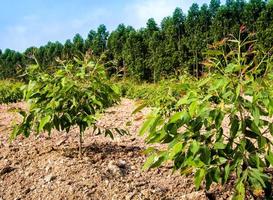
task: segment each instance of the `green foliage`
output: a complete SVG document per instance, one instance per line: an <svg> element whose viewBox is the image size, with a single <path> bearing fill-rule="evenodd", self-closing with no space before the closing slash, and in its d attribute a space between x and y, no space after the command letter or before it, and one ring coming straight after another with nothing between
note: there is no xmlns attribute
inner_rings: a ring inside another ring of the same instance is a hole
<svg viewBox="0 0 273 200"><path fill-rule="evenodd" d="M265 189L265 197L271 197L271 174L266 173L266 169L273 166L272 137L273 94L272 90L273 78L273 58L270 54L258 55L253 46L253 42L247 36L246 40L230 38L217 44L206 55L207 59L204 63L207 67L208 74L193 84L186 84L180 88L184 95L176 104L176 111L169 116L162 115L159 109L155 109L144 124L141 130L141 134L148 132L147 143L168 143L168 149L150 151L150 156L145 164L145 168L157 167L167 160L172 160L174 164L174 169L186 174L194 173L195 183L197 190L204 185L208 190L213 182L224 184L232 177L236 178L234 198L244 200L248 189L254 197L261 197ZM221 51L224 46L229 46L230 52ZM240 37L245 28L241 27Z"/></svg>
<svg viewBox="0 0 273 200"><path fill-rule="evenodd" d="M128 80L124 80L116 83L120 89L122 96L132 99L141 100L143 104L153 107L160 108L160 112L166 114L171 112L175 110L175 105L178 99L180 99L183 94L181 92L181 88L186 82L191 85L192 80L185 76L184 76L177 80L178 79L163 80L157 83L152 84L150 83L140 83L136 81Z"/></svg>
<svg viewBox="0 0 273 200"><path fill-rule="evenodd" d="M23 93L21 89L20 89L23 85L23 83L21 82L6 80L1 80L0 83L0 104L5 103L11 103L16 102L22 100L23 96Z"/></svg>
<svg viewBox="0 0 273 200"><path fill-rule="evenodd" d="M271 0L262 11L257 21L257 29L258 41L261 46L267 51L272 48L273 44L271 34L273 30L273 24L271 23L273 19L273 4Z"/></svg>
<svg viewBox="0 0 273 200"><path fill-rule="evenodd" d="M57 59L73 62L75 65L74 57L81 57L87 52L92 52L96 57L102 61L110 75L116 75L133 78L141 81L156 82L175 74L187 72L196 77L201 76L204 72L204 67L201 63L206 56L202 53L208 50L208 45L225 37L231 34L238 36L238 30L241 25L245 25L248 33L256 32L258 43L262 51L268 51L273 45L272 35L273 25L273 7L272 1L256 0L245 1L243 0L228 0L225 4L218 0L212 0L207 4L199 5L195 3L190 7L186 16L180 8L176 8L171 16L166 16L159 25L152 18L147 21L146 27L136 30L133 27L122 24L118 25L117 29L109 33L103 24L98 27L96 31L91 30L85 39L77 33L72 40L67 40L64 45L59 42L49 42L45 45L40 47L30 47L23 53L16 52L8 49L0 54L0 78L21 78L21 73L28 65L38 63L42 68L50 71L52 67L58 65ZM230 49L224 49L226 52Z"/></svg>
<svg viewBox="0 0 273 200"><path fill-rule="evenodd" d="M15 79L15 78L20 80L21 78L18 77L24 69L25 65L25 61L24 57L21 53L8 49L7 49L2 53L0 53L0 79Z"/></svg>
<svg viewBox="0 0 273 200"><path fill-rule="evenodd" d="M27 137L31 134L31 130L38 134L45 130L50 134L53 129L69 131L73 125L80 128L80 146L81 144L81 136L87 128L91 126L101 134L101 128L96 126L97 114L115 103L119 101L119 95L114 87L109 85L104 68L100 65L93 62L86 58L84 61L77 60L77 62L80 67L75 67L74 65L68 64L51 74L39 71L39 66L36 65L30 66L28 72L31 79L24 90L24 98L30 105L30 110L26 112L20 111L24 118L22 123L15 127L11 137L14 138L18 135L22 134ZM106 130L105 134L112 136L111 130Z"/></svg>

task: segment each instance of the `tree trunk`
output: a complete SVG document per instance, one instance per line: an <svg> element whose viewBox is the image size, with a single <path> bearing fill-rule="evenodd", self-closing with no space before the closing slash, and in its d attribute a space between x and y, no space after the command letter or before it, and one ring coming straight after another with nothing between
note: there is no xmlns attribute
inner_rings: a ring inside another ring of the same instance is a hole
<svg viewBox="0 0 273 200"><path fill-rule="evenodd" d="M82 134L80 131L79 138L79 157L81 160L82 156Z"/></svg>
<svg viewBox="0 0 273 200"><path fill-rule="evenodd" d="M198 70L199 72L198 66L197 53L197 49L195 52L195 58L196 72L196 77L197 79L199 75Z"/></svg>

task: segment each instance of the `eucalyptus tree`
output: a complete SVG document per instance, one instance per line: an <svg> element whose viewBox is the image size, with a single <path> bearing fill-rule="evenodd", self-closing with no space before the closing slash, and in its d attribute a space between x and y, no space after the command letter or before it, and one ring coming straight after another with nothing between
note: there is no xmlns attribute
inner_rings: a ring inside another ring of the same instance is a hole
<svg viewBox="0 0 273 200"><path fill-rule="evenodd" d="M188 65L189 63L190 71L196 76L198 76L198 70L199 72L198 65L198 48L199 44L198 42L199 26L199 22L200 10L198 4L194 3L190 8L188 12L188 15L185 23L185 27L187 35L188 42L187 43L188 48L189 46L190 52L190 59Z"/></svg>
<svg viewBox="0 0 273 200"><path fill-rule="evenodd" d="M125 59L124 58L126 53L125 48L126 42L128 38L131 31L134 31L133 27L129 26L127 27L123 24L119 24L121 25L118 25L117 29L112 32L109 37L107 42L107 46L108 52L112 55L108 55L112 57L112 58L114 70L117 73L121 73L123 70L124 72L124 67L126 67Z"/></svg>
<svg viewBox="0 0 273 200"><path fill-rule="evenodd" d="M146 61L148 52L148 48L146 44L145 43L144 34L144 30L139 30L141 31L131 31L125 45L124 50L124 57L128 70L129 75L136 78L140 80L148 80L151 76L150 70L147 68Z"/></svg>
<svg viewBox="0 0 273 200"><path fill-rule="evenodd" d="M261 14L264 9L265 11L266 2L262 0L250 0L245 6L243 13L243 24L246 25L247 29L251 32L255 32L257 29L257 21Z"/></svg>
<svg viewBox="0 0 273 200"><path fill-rule="evenodd" d="M86 51L90 50L92 51L94 44L94 40L97 34L96 31L92 30L90 30L85 41L85 49Z"/></svg>
<svg viewBox="0 0 273 200"><path fill-rule="evenodd" d="M73 52L75 56L82 56L84 53L84 49L85 45L84 44L84 40L80 34L76 34L73 39Z"/></svg>
<svg viewBox="0 0 273 200"><path fill-rule="evenodd" d="M273 1L269 1L265 9L261 12L261 16L258 18L257 25L257 32L259 44L267 51L271 49L272 49L273 43L272 35L273 31Z"/></svg>
<svg viewBox="0 0 273 200"><path fill-rule="evenodd" d="M213 18L214 18L221 5L221 1L219 0L211 0L209 4L209 9Z"/></svg>
<svg viewBox="0 0 273 200"><path fill-rule="evenodd" d="M106 26L103 24L98 27L97 32L94 39L93 40L93 46L92 44L93 50L92 48L94 55L98 56L102 54L106 49L107 45L107 40L109 35L109 31L108 33Z"/></svg>
<svg viewBox="0 0 273 200"><path fill-rule="evenodd" d="M62 54L62 58L65 60L72 60L74 55L73 54L73 42L72 44L71 39L70 41L69 39L65 41Z"/></svg>

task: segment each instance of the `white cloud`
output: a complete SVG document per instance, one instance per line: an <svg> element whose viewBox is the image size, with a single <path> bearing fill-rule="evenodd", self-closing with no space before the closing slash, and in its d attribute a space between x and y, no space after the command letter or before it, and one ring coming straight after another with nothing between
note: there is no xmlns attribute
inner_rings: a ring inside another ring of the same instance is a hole
<svg viewBox="0 0 273 200"><path fill-rule="evenodd" d="M67 39L72 39L75 34L78 33L82 34L84 38L91 28L96 28L102 21L102 17L107 16L107 11L103 9L98 9L90 13L83 13L75 17L69 17L66 19L61 19L45 20L42 16L34 15L24 16L21 21L3 28L2 31L0 29L0 35L2 35L1 42L1 48L9 48L17 50L22 51L31 46L38 46L45 45L49 41L58 41L63 42Z"/></svg>
<svg viewBox="0 0 273 200"><path fill-rule="evenodd" d="M160 23L163 18L169 15L171 15L174 10L181 2L181 0L140 0L142 1L137 1L130 5L129 5L125 8L128 15L126 16L130 16L127 23L131 23L138 28L145 26L146 23L149 18L153 17L156 21L158 23Z"/></svg>
<svg viewBox="0 0 273 200"><path fill-rule="evenodd" d="M125 8L125 12L128 17L125 21L126 24L128 24L132 25L137 28L143 27L145 26L148 19L152 17L153 17L159 25L163 18L172 15L172 14L176 7L178 7L182 9L185 15L190 7L193 3L198 3L200 7L203 3L207 3L210 1L206 0L136 0L134 1L130 1Z"/></svg>
<svg viewBox="0 0 273 200"><path fill-rule="evenodd" d="M90 29L96 29L99 24L106 24L109 30L115 29L119 23L124 23L128 25L131 25L136 28L145 27L147 20L153 16L159 25L161 21L164 17L171 15L176 7L182 8L183 12L186 13L188 9L194 2L200 4L209 1L207 0L130 0L125 3L117 5L117 8L111 6L110 2L109 7L105 6L92 7L91 4L81 11L77 12L72 11L56 14L51 10L47 13L41 12L34 13L32 12L27 15L21 17L17 20L11 22L4 26L0 27L0 48L2 49L9 48L21 51L25 50L27 47L44 45L49 41L59 41L63 42L67 39L72 39L75 34L79 33L85 38Z"/></svg>

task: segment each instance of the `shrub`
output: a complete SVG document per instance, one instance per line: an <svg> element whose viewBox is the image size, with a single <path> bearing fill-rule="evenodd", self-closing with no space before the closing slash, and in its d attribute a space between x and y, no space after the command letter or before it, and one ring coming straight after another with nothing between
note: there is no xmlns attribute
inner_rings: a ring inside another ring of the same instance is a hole
<svg viewBox="0 0 273 200"><path fill-rule="evenodd" d="M22 100L23 96L23 93L21 89L20 89L23 85L23 83L21 82L12 81L8 80L1 80L0 83L0 103L13 103Z"/></svg>
<svg viewBox="0 0 273 200"><path fill-rule="evenodd" d="M86 129L86 128L91 126L101 134L101 129L96 126L97 114L106 108L118 102L119 100L119 95L115 89L109 84L103 67L87 59L83 61L77 60L79 66L75 67L74 65L68 64L62 67L58 70L49 74L40 70L39 66L35 65L29 67L28 70L30 80L28 84L24 89L24 98L30 105L30 110L26 112L20 111L24 118L22 123L15 127L11 137L14 138L21 133L28 138L32 130L38 134L43 131L47 131L50 135L52 129L69 131L72 126L78 126L80 130L79 135L79 153L82 154L82 135ZM111 130L105 130L105 135L113 136ZM125 132L117 130L120 134Z"/></svg>
<svg viewBox="0 0 273 200"><path fill-rule="evenodd" d="M214 45L212 49L207 52L207 59L204 63L207 67L207 74L193 84L184 84L180 91L185 94L176 104L176 112L172 113L170 117L160 114L159 109L155 109L145 122L140 132L142 134L148 132L147 143L168 143L168 148L163 150L149 149L149 156L143 168L157 167L167 160L173 161L175 170L179 170L183 174L194 174L196 188L199 189L204 181L207 190L213 182L224 184L233 176L235 180L235 186L234 199L245 199L247 190L255 197L271 197L271 174L267 173L267 169L273 166L273 156L272 145L273 125L271 121L273 113L273 93L272 86L273 80L272 65L272 58L271 54L258 55L253 46L254 42L247 38L243 40L232 38L226 39ZM220 50L222 46L228 46L231 51L227 52Z"/></svg>
<svg viewBox="0 0 273 200"><path fill-rule="evenodd" d="M160 108L160 112L166 114L172 112L175 108L175 104L183 94L181 92L181 88L185 83L190 84L192 83L192 79L187 76L183 76L178 80L174 79L168 80L163 80L157 83L140 83L128 80L125 80L116 84L120 89L122 96L132 99L141 100L145 104L152 107L156 107Z"/></svg>

